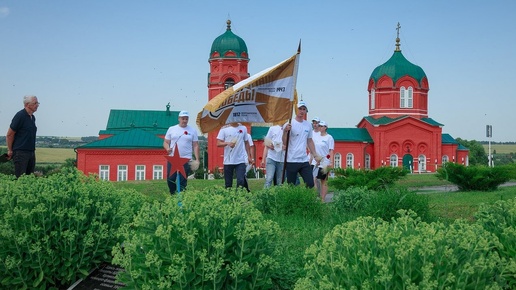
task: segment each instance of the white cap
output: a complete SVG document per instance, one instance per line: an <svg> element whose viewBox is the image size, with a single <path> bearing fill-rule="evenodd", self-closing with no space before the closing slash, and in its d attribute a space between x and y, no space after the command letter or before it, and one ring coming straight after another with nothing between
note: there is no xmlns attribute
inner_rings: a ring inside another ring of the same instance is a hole
<svg viewBox="0 0 516 290"><path fill-rule="evenodd" d="M314 121L315 121L319 123L320 122L320 118L319 117L315 117L311 120Z"/></svg>
<svg viewBox="0 0 516 290"><path fill-rule="evenodd" d="M189 113L186 111L180 111L179 115L177 116L182 117L189 117Z"/></svg>
<svg viewBox="0 0 516 290"><path fill-rule="evenodd" d="M305 102L303 101L299 101L297 105L297 108L299 108L303 106L306 108L307 108L307 106Z"/></svg>
<svg viewBox="0 0 516 290"><path fill-rule="evenodd" d="M319 126L323 126L328 127L327 123L324 121L322 119L319 123Z"/></svg>

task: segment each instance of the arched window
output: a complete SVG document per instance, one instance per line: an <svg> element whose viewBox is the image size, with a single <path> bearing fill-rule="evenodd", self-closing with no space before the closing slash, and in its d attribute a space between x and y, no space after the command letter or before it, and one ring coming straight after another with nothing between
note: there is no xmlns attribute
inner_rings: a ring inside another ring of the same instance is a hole
<svg viewBox="0 0 516 290"><path fill-rule="evenodd" d="M413 106L413 89L412 87L408 87L407 90L405 87L401 87L400 90L400 108L412 108Z"/></svg>
<svg viewBox="0 0 516 290"><path fill-rule="evenodd" d="M398 165L398 156L396 154L392 154L390 157L390 166L393 167L397 167Z"/></svg>
<svg viewBox="0 0 516 290"><path fill-rule="evenodd" d="M442 158L442 165L443 165L448 162L449 162L449 157L447 155L443 155Z"/></svg>
<svg viewBox="0 0 516 290"><path fill-rule="evenodd" d="M335 155L334 153L334 168L341 168L341 155L340 153L336 153Z"/></svg>
<svg viewBox="0 0 516 290"><path fill-rule="evenodd" d="M375 109L375 89L373 89L371 90L370 103L370 107L372 110Z"/></svg>
<svg viewBox="0 0 516 290"><path fill-rule="evenodd" d="M224 88L227 89L230 87L232 87L235 83L235 82L232 78L228 78L225 82L224 84Z"/></svg>
<svg viewBox="0 0 516 290"><path fill-rule="evenodd" d="M405 95L405 91L406 91L405 87L401 87L400 90L400 108L405 108L406 104Z"/></svg>
<svg viewBox="0 0 516 290"><path fill-rule="evenodd" d="M352 168L353 170L354 166L354 157L352 153L348 153L346 157L346 168Z"/></svg>
<svg viewBox="0 0 516 290"><path fill-rule="evenodd" d="M414 88L410 87L408 89L408 95L406 96L407 98L407 107L409 108L413 108L413 89Z"/></svg>
<svg viewBox="0 0 516 290"><path fill-rule="evenodd" d="M426 171L426 156L422 154L420 156L419 154L418 161L418 171L422 172L425 171Z"/></svg>
<svg viewBox="0 0 516 290"><path fill-rule="evenodd" d="M365 157L365 163L364 168L367 169L371 169L370 163L371 165L371 159L370 154L366 154Z"/></svg>

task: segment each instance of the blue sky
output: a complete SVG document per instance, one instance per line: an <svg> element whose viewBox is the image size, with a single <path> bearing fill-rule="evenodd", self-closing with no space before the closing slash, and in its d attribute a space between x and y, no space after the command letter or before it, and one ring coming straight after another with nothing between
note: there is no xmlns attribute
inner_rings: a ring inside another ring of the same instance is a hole
<svg viewBox="0 0 516 290"><path fill-rule="evenodd" d="M22 108L22 97L27 94L37 95L41 104L37 114L38 136L96 136L106 125L110 109L164 110L169 101L173 110L188 110L195 116L207 102L207 81L209 52L214 39L225 32L227 18L231 19L233 32L245 40L250 55L249 72L253 74L282 61L295 53L300 39L302 44L297 90L308 104L310 117L317 116L329 123L330 127L354 127L368 113L367 84L372 71L391 57L395 48L396 26L399 21L402 54L410 61L422 67L429 80L429 116L444 125L443 132L468 140L485 140L485 125L493 125L493 141L516 141L516 90L514 86L516 59L516 1L481 1L475 0L437 1L269 1L132 1L128 0L94 1L49 0L45 1L0 0L0 128L6 132L13 115ZM189 124L196 125L192 117Z"/></svg>

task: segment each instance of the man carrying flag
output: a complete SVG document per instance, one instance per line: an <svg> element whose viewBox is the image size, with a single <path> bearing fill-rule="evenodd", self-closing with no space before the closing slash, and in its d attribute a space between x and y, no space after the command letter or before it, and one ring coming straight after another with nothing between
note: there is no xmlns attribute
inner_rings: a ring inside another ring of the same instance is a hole
<svg viewBox="0 0 516 290"><path fill-rule="evenodd" d="M307 188L314 188L314 181L311 167L309 163L309 157L306 152L307 147L314 157L318 164L322 158L316 153L314 143L312 139L312 126L309 122L305 120L306 113L308 112L306 104L304 101L300 101L297 105L297 111L296 116L291 123L286 123L283 127L283 143L287 145L286 156L286 171L287 183L291 184L295 184L299 172Z"/></svg>

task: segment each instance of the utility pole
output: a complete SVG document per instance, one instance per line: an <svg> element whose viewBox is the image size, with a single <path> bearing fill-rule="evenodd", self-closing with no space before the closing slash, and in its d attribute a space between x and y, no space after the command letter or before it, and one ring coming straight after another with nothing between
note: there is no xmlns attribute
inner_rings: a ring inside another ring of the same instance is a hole
<svg viewBox="0 0 516 290"><path fill-rule="evenodd" d="M491 151L491 147L492 129L492 125L486 125L486 137L489 138L488 143L488 167L493 167L493 164Z"/></svg>

